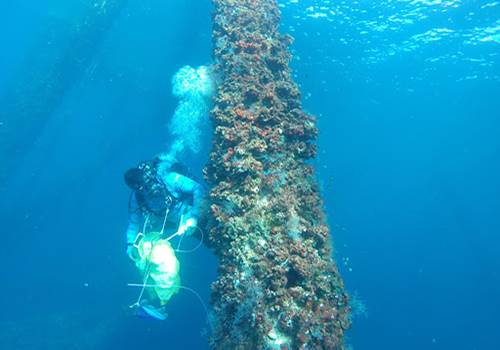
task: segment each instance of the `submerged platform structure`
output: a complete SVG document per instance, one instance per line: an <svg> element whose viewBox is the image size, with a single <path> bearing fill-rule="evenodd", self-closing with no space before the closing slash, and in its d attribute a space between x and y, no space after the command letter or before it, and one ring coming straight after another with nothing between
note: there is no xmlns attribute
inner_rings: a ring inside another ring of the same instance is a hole
<svg viewBox="0 0 500 350"><path fill-rule="evenodd" d="M2 159L2 169L0 169L0 189L5 186L4 182L12 172L11 168L17 165L18 159L23 158L25 152L30 149L50 118L62 104L69 91L87 74L92 72L92 62L99 51L99 48L107 33L128 4L128 0L100 0L89 3L85 12L76 23L57 21L50 21L44 29L45 33L40 33L39 43L31 50L18 74L13 76L11 83L0 96L0 159Z"/></svg>
<svg viewBox="0 0 500 350"><path fill-rule="evenodd" d="M214 15L213 32L215 71L218 81L212 116L214 127L214 143L209 162L204 171L210 185L211 215L209 226L209 242L220 261L219 275L213 286L212 302L213 310L211 348L216 349L344 349L344 334L350 325L348 297L332 255L332 244L313 167L307 162L316 155L315 143L317 135L315 118L302 110L300 90L292 79L289 63L291 56L289 48L293 38L279 33L280 14L276 0L214 0Z"/></svg>

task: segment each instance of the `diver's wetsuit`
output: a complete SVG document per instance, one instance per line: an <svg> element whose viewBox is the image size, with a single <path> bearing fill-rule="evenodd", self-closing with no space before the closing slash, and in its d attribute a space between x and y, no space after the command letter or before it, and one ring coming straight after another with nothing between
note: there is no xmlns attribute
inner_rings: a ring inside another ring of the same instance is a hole
<svg viewBox="0 0 500 350"><path fill-rule="evenodd" d="M178 173L166 170L157 172L157 178L165 187L167 195L159 196L150 192L143 193L135 191L131 199L131 201L128 227L126 232L127 242L128 245L133 244L137 235L143 228L144 223L147 218L148 222L148 230L161 231L167 207L166 202L166 196L171 196L171 203L168 207L168 214L165 225L170 233L176 232L178 228L186 223L190 219L197 223L199 215L204 192L203 188L200 184L186 176L182 175Z"/></svg>

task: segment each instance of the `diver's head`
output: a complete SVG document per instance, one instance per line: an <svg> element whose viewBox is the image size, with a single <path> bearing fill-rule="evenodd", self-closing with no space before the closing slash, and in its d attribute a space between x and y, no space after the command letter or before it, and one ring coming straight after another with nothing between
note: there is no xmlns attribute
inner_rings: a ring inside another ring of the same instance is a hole
<svg viewBox="0 0 500 350"><path fill-rule="evenodd" d="M140 168L132 168L125 172L124 177L125 182L129 188L130 188L135 191L141 190L144 186L145 185L144 170Z"/></svg>

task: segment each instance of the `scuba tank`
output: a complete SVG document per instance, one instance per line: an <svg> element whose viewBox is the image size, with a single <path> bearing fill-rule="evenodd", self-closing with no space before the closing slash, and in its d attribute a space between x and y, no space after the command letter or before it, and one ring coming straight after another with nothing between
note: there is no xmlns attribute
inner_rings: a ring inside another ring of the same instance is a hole
<svg viewBox="0 0 500 350"><path fill-rule="evenodd" d="M176 199L170 192L158 175L158 169L159 159L153 159L153 160L140 163L136 168L141 171L142 176L141 181L141 185L131 195L135 195L138 206L137 210L141 210L146 214L150 214L162 216L169 209L173 206ZM130 197L129 206L129 211L133 211L131 207L131 199Z"/></svg>

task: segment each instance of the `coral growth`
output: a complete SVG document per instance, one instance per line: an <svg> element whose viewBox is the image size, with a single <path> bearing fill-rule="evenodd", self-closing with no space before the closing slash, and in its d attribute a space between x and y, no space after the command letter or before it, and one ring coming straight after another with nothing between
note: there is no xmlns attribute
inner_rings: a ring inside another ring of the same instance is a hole
<svg viewBox="0 0 500 350"><path fill-rule="evenodd" d="M215 69L219 79L212 112L214 127L214 141L209 163L205 169L205 176L210 185L211 212L209 241L220 260L219 277L213 285L212 303L217 321L211 341L212 349L344 349L343 340L344 332L350 326L348 299L332 255L329 229L326 224L318 187L314 179L314 170L306 161L316 154L315 142L317 131L314 118L301 109L300 92L291 77L289 66L291 37L281 35L278 30L280 14L275 0L214 0L215 8L213 30Z"/></svg>

